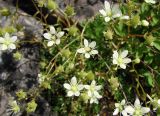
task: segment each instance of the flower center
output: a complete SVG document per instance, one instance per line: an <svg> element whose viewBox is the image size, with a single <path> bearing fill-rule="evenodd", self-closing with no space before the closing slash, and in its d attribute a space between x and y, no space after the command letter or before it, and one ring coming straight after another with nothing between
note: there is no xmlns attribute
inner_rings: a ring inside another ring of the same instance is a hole
<svg viewBox="0 0 160 116"><path fill-rule="evenodd" d="M11 40L6 38L3 44L7 45L7 46L11 44L13 42Z"/></svg>
<svg viewBox="0 0 160 116"><path fill-rule="evenodd" d="M107 12L107 16L111 17L112 16L112 12L110 11L111 12Z"/></svg>
<svg viewBox="0 0 160 116"><path fill-rule="evenodd" d="M123 60L120 56L118 59L118 64L122 64L123 62Z"/></svg>
<svg viewBox="0 0 160 116"><path fill-rule="evenodd" d="M74 92L78 91L78 89L76 85L73 85L71 89L72 89L73 93Z"/></svg>
<svg viewBox="0 0 160 116"><path fill-rule="evenodd" d="M56 38L54 34L51 38L53 40L57 39Z"/></svg>
<svg viewBox="0 0 160 116"><path fill-rule="evenodd" d="M135 109L134 116L141 116L142 114L141 107L135 107Z"/></svg>
<svg viewBox="0 0 160 116"><path fill-rule="evenodd" d="M85 47L85 49L84 47L85 51L89 52L90 50L91 52L91 48L89 47Z"/></svg>

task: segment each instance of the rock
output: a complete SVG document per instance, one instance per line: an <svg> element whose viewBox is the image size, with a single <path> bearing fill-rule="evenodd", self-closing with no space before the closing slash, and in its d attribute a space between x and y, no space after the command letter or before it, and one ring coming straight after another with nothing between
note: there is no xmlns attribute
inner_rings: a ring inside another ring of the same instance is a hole
<svg viewBox="0 0 160 116"><path fill-rule="evenodd" d="M90 5L92 5L96 4L98 0L87 0Z"/></svg>

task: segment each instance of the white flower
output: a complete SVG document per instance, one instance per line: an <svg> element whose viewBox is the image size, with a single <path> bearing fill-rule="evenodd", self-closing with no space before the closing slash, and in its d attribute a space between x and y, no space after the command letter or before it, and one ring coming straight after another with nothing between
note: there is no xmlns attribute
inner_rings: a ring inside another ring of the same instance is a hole
<svg viewBox="0 0 160 116"><path fill-rule="evenodd" d="M150 3L155 4L157 2L154 0L145 0L146 3Z"/></svg>
<svg viewBox="0 0 160 116"><path fill-rule="evenodd" d="M129 16L122 16L122 14L121 10L120 10L118 5L114 5L112 9L111 8L110 3L107 1L105 1L104 4L104 9L99 10L100 13L105 17L105 21L108 22L112 19L120 17L122 19L129 19Z"/></svg>
<svg viewBox="0 0 160 116"><path fill-rule="evenodd" d="M40 73L39 75L38 73L38 79L39 77L38 81L40 84L45 81L46 76Z"/></svg>
<svg viewBox="0 0 160 116"><path fill-rule="evenodd" d="M145 114L150 112L150 108L146 107L142 107L138 98L136 98L134 105L135 106L127 106L125 107L125 111L129 114L135 116L143 116Z"/></svg>
<svg viewBox="0 0 160 116"><path fill-rule="evenodd" d="M17 38L17 36L14 36L10 37L9 33L5 33L4 37L0 37L0 50L11 50L16 49L16 45L15 45Z"/></svg>
<svg viewBox="0 0 160 116"><path fill-rule="evenodd" d="M98 99L102 98L102 96L97 92L103 87L100 85L96 85L96 81L94 79L91 83L91 85L84 85L85 89L89 90L87 91L88 95L90 98L90 103L92 104L93 103L97 103L98 105Z"/></svg>
<svg viewBox="0 0 160 116"><path fill-rule="evenodd" d="M54 27L55 26L50 26L50 31L47 33L45 33L43 34L44 38L48 39L48 43L47 46L49 47L53 45L54 44L59 45L60 43L60 39L64 34L64 32L63 31L57 32Z"/></svg>
<svg viewBox="0 0 160 116"><path fill-rule="evenodd" d="M9 109L7 109L8 113L16 115L14 114L16 114L20 112L20 108L19 105L18 105L16 100L12 100L10 101L9 102Z"/></svg>
<svg viewBox="0 0 160 116"><path fill-rule="evenodd" d="M98 51L94 49L96 45L96 42L94 41L93 40L90 44L87 39L84 39L84 48L81 48L76 51L79 53L85 54L85 58L90 58L90 55L93 55L98 54Z"/></svg>
<svg viewBox="0 0 160 116"><path fill-rule="evenodd" d="M113 52L113 64L115 64L119 66L123 69L126 69L126 65L131 62L131 59L130 59L126 57L128 54L128 50L124 50L123 52L119 53L116 51Z"/></svg>
<svg viewBox="0 0 160 116"><path fill-rule="evenodd" d="M125 110L124 111L124 106L126 102L125 103L125 99L124 99L119 103L115 103L115 105L116 109L114 110L113 115L118 115L119 112L122 113L123 116L127 116L127 114Z"/></svg>
<svg viewBox="0 0 160 116"><path fill-rule="evenodd" d="M146 20L142 20L141 22L142 26L149 26L149 22Z"/></svg>
<svg viewBox="0 0 160 116"><path fill-rule="evenodd" d="M67 96L71 97L72 96L79 96L80 95L80 91L85 87L81 84L78 84L77 81L76 77L72 77L70 84L66 83L63 84L64 88L68 89L67 90Z"/></svg>

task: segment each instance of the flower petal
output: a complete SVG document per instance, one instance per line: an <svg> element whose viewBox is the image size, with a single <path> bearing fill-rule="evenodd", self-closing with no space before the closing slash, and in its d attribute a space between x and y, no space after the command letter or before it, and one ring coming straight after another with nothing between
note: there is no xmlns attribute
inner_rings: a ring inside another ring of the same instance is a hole
<svg viewBox="0 0 160 116"><path fill-rule="evenodd" d="M89 44L87 39L84 39L84 46L87 47L88 47Z"/></svg>
<svg viewBox="0 0 160 116"><path fill-rule="evenodd" d="M125 100L124 98L121 102L121 105L125 105Z"/></svg>
<svg viewBox="0 0 160 116"><path fill-rule="evenodd" d="M118 64L118 63L116 59L113 59L113 64Z"/></svg>
<svg viewBox="0 0 160 116"><path fill-rule="evenodd" d="M146 113L150 112L150 108L144 107L142 107L141 110L143 114L147 114Z"/></svg>
<svg viewBox="0 0 160 116"><path fill-rule="evenodd" d="M128 54L128 50L125 50L120 54L121 58L125 58Z"/></svg>
<svg viewBox="0 0 160 116"><path fill-rule="evenodd" d="M47 44L48 47L52 46L52 45L56 43L53 41L49 41Z"/></svg>
<svg viewBox="0 0 160 116"><path fill-rule="evenodd" d="M131 62L131 59L127 58L124 58L123 61L123 63L127 64Z"/></svg>
<svg viewBox="0 0 160 116"><path fill-rule="evenodd" d="M124 19L129 20L130 19L129 16L123 16L119 19Z"/></svg>
<svg viewBox="0 0 160 116"><path fill-rule="evenodd" d="M80 92L78 91L74 93L75 96L79 96L80 94Z"/></svg>
<svg viewBox="0 0 160 116"><path fill-rule="evenodd" d="M105 11L105 9L104 11L103 9L98 11L104 16L106 16L107 15Z"/></svg>
<svg viewBox="0 0 160 116"><path fill-rule="evenodd" d="M58 32L57 37L57 38L61 38L64 34L64 32L62 31L60 32Z"/></svg>
<svg viewBox="0 0 160 116"><path fill-rule="evenodd" d="M126 69L126 65L124 64L120 64L120 66L122 69Z"/></svg>
<svg viewBox="0 0 160 116"><path fill-rule="evenodd" d="M126 106L125 108L125 112L126 112L132 115L134 112L135 111L133 107L131 106Z"/></svg>
<svg viewBox="0 0 160 116"><path fill-rule="evenodd" d="M85 58L90 58L90 54L89 53L85 53Z"/></svg>
<svg viewBox="0 0 160 116"><path fill-rule="evenodd" d="M45 38L49 40L51 40L51 36L53 36L49 33L45 33L43 34L44 38Z"/></svg>
<svg viewBox="0 0 160 116"><path fill-rule="evenodd" d="M104 5L106 12L111 12L110 4L107 0L106 2L105 0Z"/></svg>
<svg viewBox="0 0 160 116"><path fill-rule="evenodd" d="M9 44L8 48L12 49L16 49L16 45L12 43L10 44Z"/></svg>
<svg viewBox="0 0 160 116"><path fill-rule="evenodd" d="M76 85L77 84L77 80L75 76L73 78L72 76L71 83L72 85Z"/></svg>
<svg viewBox="0 0 160 116"><path fill-rule="evenodd" d="M14 42L17 40L17 36L12 36L11 38L13 43Z"/></svg>
<svg viewBox="0 0 160 116"><path fill-rule="evenodd" d="M94 42L93 40L89 45L90 48L95 48L96 44L95 40Z"/></svg>
<svg viewBox="0 0 160 116"><path fill-rule="evenodd" d="M105 17L105 22L109 22L111 20L110 17Z"/></svg>
<svg viewBox="0 0 160 116"><path fill-rule="evenodd" d="M67 94L67 96L71 97L72 96L75 94L71 91L68 91Z"/></svg>
<svg viewBox="0 0 160 116"><path fill-rule="evenodd" d="M78 86L78 90L82 90L84 87L85 86L81 84L79 85Z"/></svg>
<svg viewBox="0 0 160 116"><path fill-rule="evenodd" d="M85 49L83 48L81 48L76 51L79 53L85 53Z"/></svg>
<svg viewBox="0 0 160 116"><path fill-rule="evenodd" d="M52 34L56 34L56 31L54 26L50 26L50 33Z"/></svg>
<svg viewBox="0 0 160 116"><path fill-rule="evenodd" d="M102 87L103 86L99 85L95 87L96 90L100 90Z"/></svg>
<svg viewBox="0 0 160 116"><path fill-rule="evenodd" d="M136 107L139 107L140 105L140 101L137 96L136 99L134 103L135 108Z"/></svg>
<svg viewBox="0 0 160 116"><path fill-rule="evenodd" d="M113 59L118 59L119 55L117 51L113 51Z"/></svg>
<svg viewBox="0 0 160 116"><path fill-rule="evenodd" d="M85 90L86 89L90 89L90 86L88 85L84 85Z"/></svg>
<svg viewBox="0 0 160 116"><path fill-rule="evenodd" d="M120 109L116 108L113 113L113 115L118 115L119 111L119 110Z"/></svg>
<svg viewBox="0 0 160 116"><path fill-rule="evenodd" d="M55 44L59 45L60 43L60 39L56 39Z"/></svg>
<svg viewBox="0 0 160 116"><path fill-rule="evenodd" d="M8 46L4 44L2 44L0 49L3 50L7 50Z"/></svg>
<svg viewBox="0 0 160 116"><path fill-rule="evenodd" d="M89 53L94 55L99 53L98 52L97 50L93 50Z"/></svg>
<svg viewBox="0 0 160 116"><path fill-rule="evenodd" d="M71 89L71 86L67 83L65 83L63 84L64 88L65 88L69 90Z"/></svg>
<svg viewBox="0 0 160 116"><path fill-rule="evenodd" d="M2 43L6 40L4 38L0 37L0 43Z"/></svg>
<svg viewBox="0 0 160 116"><path fill-rule="evenodd" d="M4 38L8 38L6 39L10 38L10 37L9 33L5 33Z"/></svg>

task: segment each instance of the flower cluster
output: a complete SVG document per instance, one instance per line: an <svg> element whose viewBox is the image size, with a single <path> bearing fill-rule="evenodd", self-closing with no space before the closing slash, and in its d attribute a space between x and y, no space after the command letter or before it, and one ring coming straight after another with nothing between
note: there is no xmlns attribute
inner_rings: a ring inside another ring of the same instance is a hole
<svg viewBox="0 0 160 116"><path fill-rule="evenodd" d="M118 115L118 113L120 113L124 116L142 116L150 112L150 108L141 106L140 101L137 97L134 103L134 105L127 105L124 99L123 101L122 99L121 103L115 103L115 108L116 106L115 112L114 110L113 115Z"/></svg>
<svg viewBox="0 0 160 116"><path fill-rule="evenodd" d="M93 103L98 103L98 99L102 98L102 96L97 92L103 87L100 85L96 85L96 81L94 79L91 83L91 85L87 85L79 84L79 81L78 83L76 77L72 77L71 82L69 83L64 83L63 85L65 89L66 87L67 91L67 95L68 97L75 96L80 96L80 91L83 91L81 90L86 89L87 91L87 99L91 99L90 100L91 105Z"/></svg>

